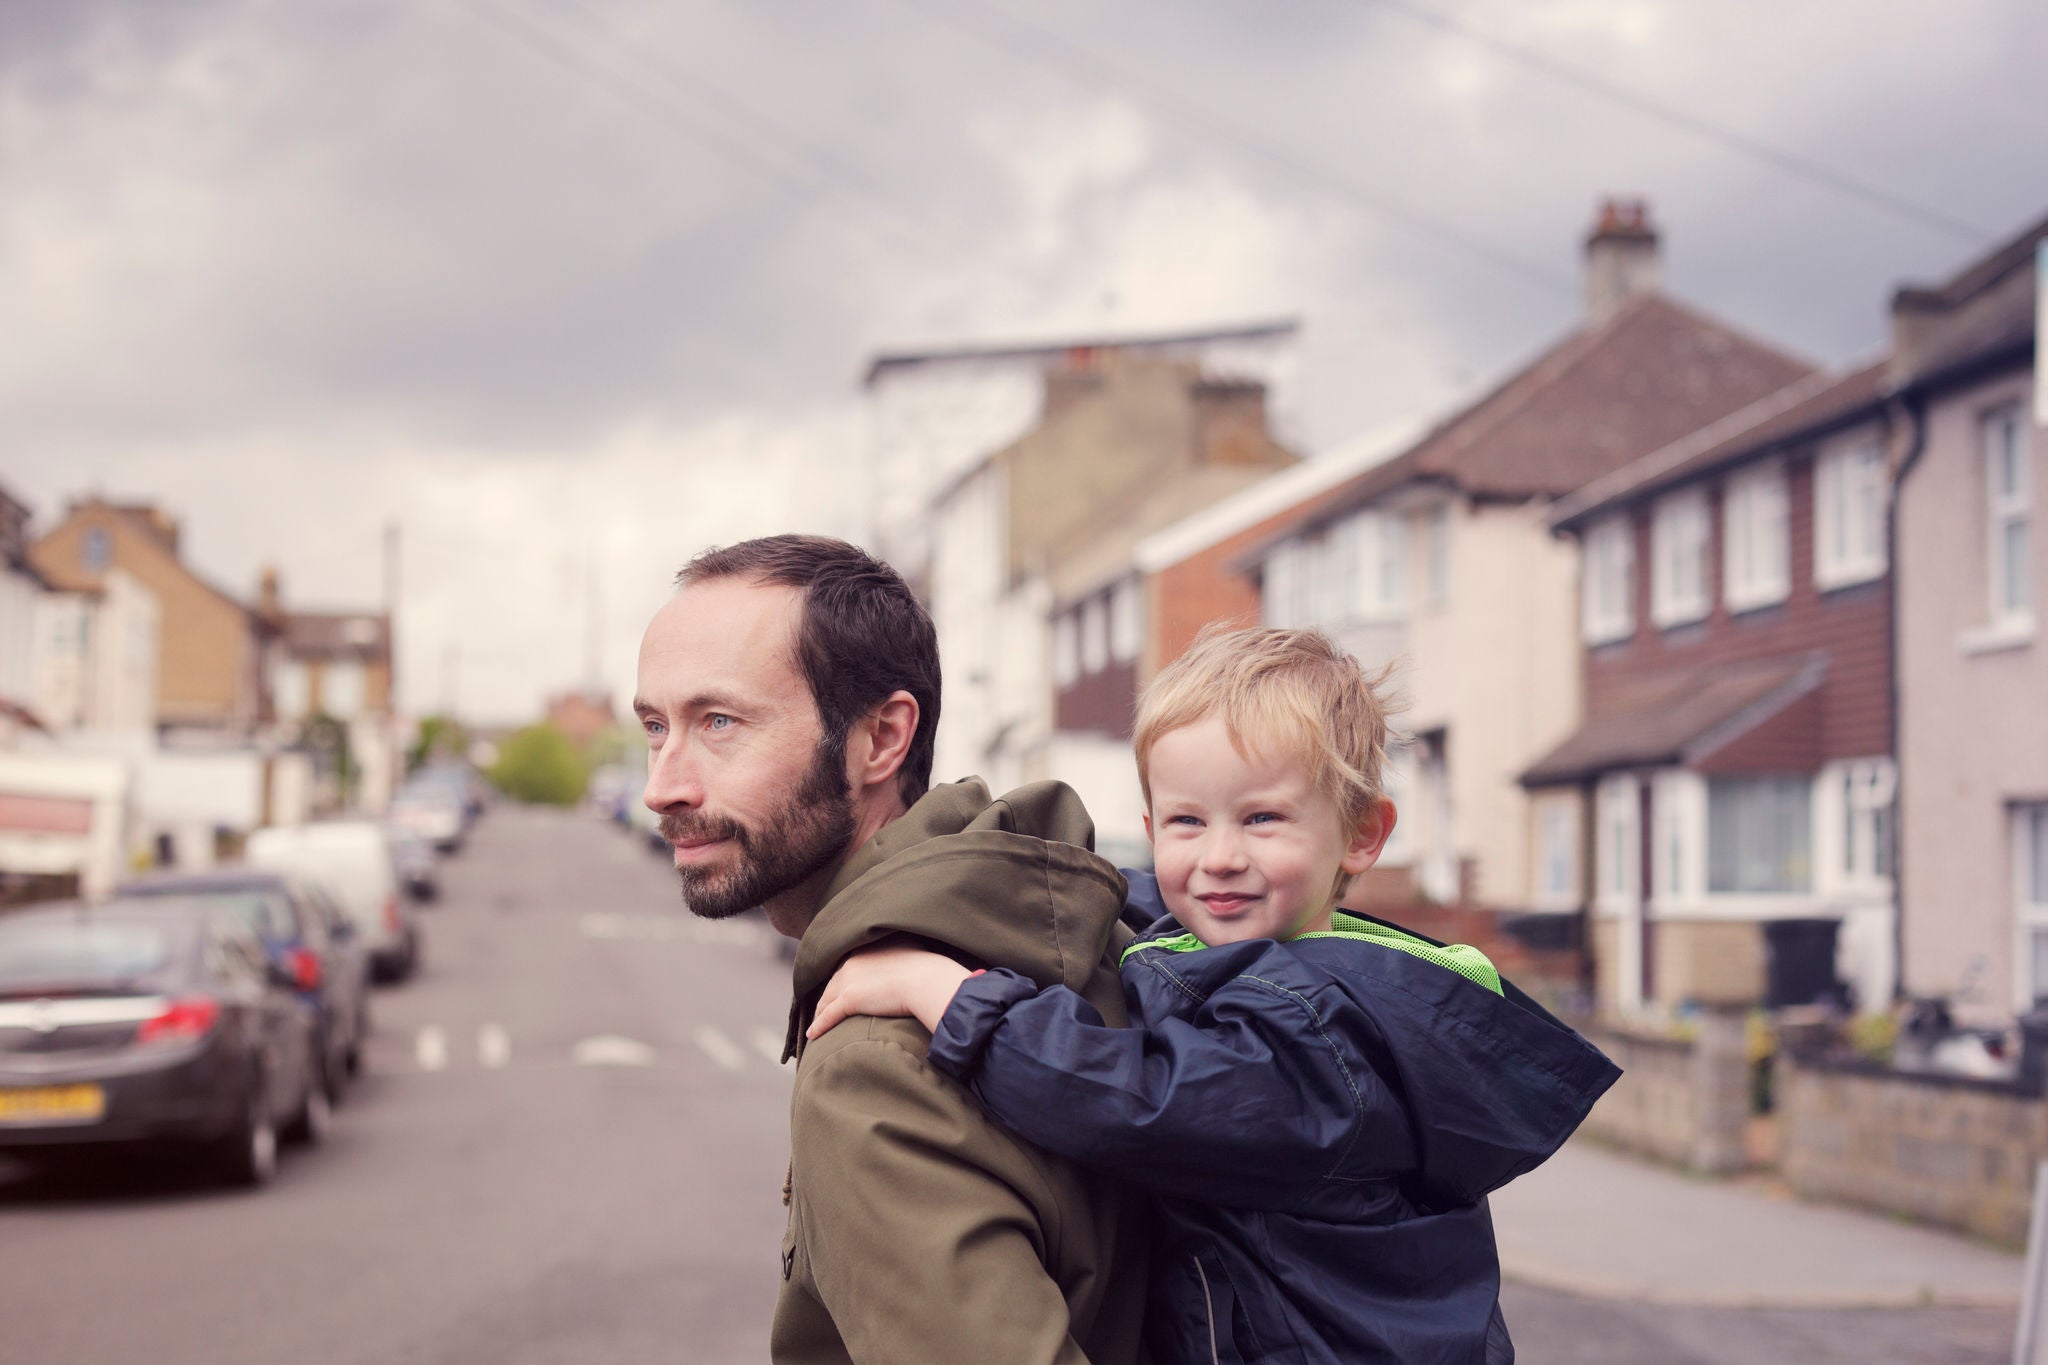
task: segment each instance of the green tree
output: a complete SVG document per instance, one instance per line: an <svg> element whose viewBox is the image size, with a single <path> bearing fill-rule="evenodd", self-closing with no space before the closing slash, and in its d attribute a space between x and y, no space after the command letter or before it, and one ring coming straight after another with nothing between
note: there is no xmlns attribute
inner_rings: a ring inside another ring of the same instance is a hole
<svg viewBox="0 0 2048 1365"><path fill-rule="evenodd" d="M522 802L571 806L583 799L588 773L568 739L552 725L542 722L518 730L501 744L497 761L486 775L508 796Z"/></svg>
<svg viewBox="0 0 2048 1365"><path fill-rule="evenodd" d="M417 738L407 753L407 771L411 772L438 758L465 758L469 751L469 739L465 728L453 716L435 713L420 720Z"/></svg>

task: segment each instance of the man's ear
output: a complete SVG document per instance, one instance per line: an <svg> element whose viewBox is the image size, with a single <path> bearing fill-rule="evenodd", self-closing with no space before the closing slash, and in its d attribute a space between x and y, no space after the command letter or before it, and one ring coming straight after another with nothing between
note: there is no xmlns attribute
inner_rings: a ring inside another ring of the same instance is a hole
<svg viewBox="0 0 2048 1365"><path fill-rule="evenodd" d="M859 722L849 736L846 759L848 781L856 794L893 781L906 760L917 730L920 714L918 703L909 692L898 690L882 701Z"/></svg>
<svg viewBox="0 0 2048 1365"><path fill-rule="evenodd" d="M1372 867L1380 856L1395 826L1397 813L1394 801L1382 796L1369 806L1353 832L1340 866L1344 873L1355 876Z"/></svg>

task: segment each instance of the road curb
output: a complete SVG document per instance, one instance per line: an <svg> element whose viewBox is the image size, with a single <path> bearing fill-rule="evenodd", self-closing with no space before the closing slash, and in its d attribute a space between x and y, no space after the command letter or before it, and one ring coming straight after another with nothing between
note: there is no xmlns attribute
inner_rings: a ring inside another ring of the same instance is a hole
<svg viewBox="0 0 2048 1365"><path fill-rule="evenodd" d="M1803 1292L1774 1289L1719 1289L1679 1288L1641 1280L1596 1275L1540 1264L1523 1257L1501 1256L1502 1278L1531 1288L1589 1298L1664 1306L1725 1309L1854 1310L1917 1308L1994 1308L2016 1310L2020 1303L2019 1291L1944 1290L1925 1285L1907 1288L1829 1292Z"/></svg>

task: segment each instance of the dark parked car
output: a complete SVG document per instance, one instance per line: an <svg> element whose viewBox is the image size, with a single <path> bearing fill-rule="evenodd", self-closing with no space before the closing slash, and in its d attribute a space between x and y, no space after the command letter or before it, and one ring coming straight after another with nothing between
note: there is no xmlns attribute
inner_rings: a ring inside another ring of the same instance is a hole
<svg viewBox="0 0 2048 1365"><path fill-rule="evenodd" d="M324 1134L328 1111L317 1077L311 1016L242 918L204 900L148 904L115 901L100 905L67 902L0 916L0 1150L30 1157L122 1142L195 1145L225 1183L259 1185L274 1174L279 1138L315 1141Z"/></svg>
<svg viewBox="0 0 2048 1365"><path fill-rule="evenodd" d="M319 883L271 869L232 867L203 872L154 874L122 883L115 894L125 899L176 901L203 899L235 912L254 930L272 961L282 967L302 1000L316 1017L316 1056L320 1059L322 1081L330 1103L340 1103L346 1078L359 1070L362 1042L368 1031L369 959L353 924Z"/></svg>

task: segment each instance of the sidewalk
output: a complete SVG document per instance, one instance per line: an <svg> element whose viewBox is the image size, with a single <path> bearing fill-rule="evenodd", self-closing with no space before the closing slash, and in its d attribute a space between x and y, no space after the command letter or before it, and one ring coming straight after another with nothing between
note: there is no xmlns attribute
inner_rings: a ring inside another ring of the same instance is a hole
<svg viewBox="0 0 2048 1365"><path fill-rule="evenodd" d="M1701 1179L1577 1139L1533 1173L1514 1182L1490 1199L1505 1277L1539 1288L1639 1302L1722 1307L1865 1308L1935 1305L2017 1307L2024 1259L1963 1237L1853 1208L1802 1202L1766 1177Z"/></svg>

